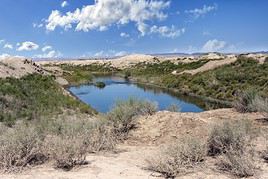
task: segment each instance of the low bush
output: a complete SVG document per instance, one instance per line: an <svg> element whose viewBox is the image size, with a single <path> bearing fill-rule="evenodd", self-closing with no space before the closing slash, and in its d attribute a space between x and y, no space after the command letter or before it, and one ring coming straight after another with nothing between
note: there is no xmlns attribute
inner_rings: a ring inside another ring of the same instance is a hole
<svg viewBox="0 0 268 179"><path fill-rule="evenodd" d="M51 160L55 161L55 166L56 168L60 168L65 170L69 170L73 168L74 166L79 165L86 164L86 156L88 148L87 137L88 136L54 136L50 138L48 138L46 143L45 144L49 155Z"/></svg>
<svg viewBox="0 0 268 179"><path fill-rule="evenodd" d="M156 112L158 106L154 103L133 98L129 98L128 100L124 101L117 101L114 107L111 111L107 113L106 117L108 121L111 121L115 129L117 135L124 137L135 125L135 120L137 116L142 115L151 115Z"/></svg>
<svg viewBox="0 0 268 179"><path fill-rule="evenodd" d="M239 112L244 112L242 113L251 112L257 112L256 106L253 104L256 103L257 94L255 90L248 90L244 92L239 94L237 100L233 103L235 109Z"/></svg>
<svg viewBox="0 0 268 179"><path fill-rule="evenodd" d="M172 112L180 112L181 110L180 106L179 106L176 104L170 104L172 105L168 106L166 110Z"/></svg>
<svg viewBox="0 0 268 179"><path fill-rule="evenodd" d="M42 145L43 135L38 132L34 126L27 126L24 124L18 124L11 128L3 127L4 131L0 136L0 169L7 171L21 170L23 167L40 164L44 162L47 158L42 152Z"/></svg>
<svg viewBox="0 0 268 179"><path fill-rule="evenodd" d="M230 172L232 174L239 177L246 177L253 176L254 174L255 167L253 157L251 156L249 152L244 152L238 151L231 149L229 149L223 156L219 164L219 168L224 171Z"/></svg>
<svg viewBox="0 0 268 179"><path fill-rule="evenodd" d="M184 173L190 169L192 169L197 165L204 161L205 160L206 152L206 145L199 140L200 139L189 137L186 138L178 141L172 145L169 146L164 149L158 154L147 161L148 163L148 169L155 172L158 172L164 175L165 177L170 178Z"/></svg>
<svg viewBox="0 0 268 179"><path fill-rule="evenodd" d="M208 154L212 156L220 154L225 153L231 148L235 150L236 151L240 151L244 150L246 145L250 144L250 140L251 141L254 134L251 122L247 120L239 120L241 121L237 121L223 122L222 124L216 125L213 127L208 139Z"/></svg>

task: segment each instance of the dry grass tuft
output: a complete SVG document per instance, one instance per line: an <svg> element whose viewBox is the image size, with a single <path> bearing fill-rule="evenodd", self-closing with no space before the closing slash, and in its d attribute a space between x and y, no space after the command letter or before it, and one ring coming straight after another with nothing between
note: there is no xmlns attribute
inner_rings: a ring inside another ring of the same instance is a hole
<svg viewBox="0 0 268 179"><path fill-rule="evenodd" d="M150 159L148 161L148 169L157 172L161 173L164 176L168 178L177 176L178 174L182 174L191 169L205 160L206 152L206 145L203 143L198 139L190 137L178 141L172 145L171 145L167 147L156 156L154 156Z"/></svg>

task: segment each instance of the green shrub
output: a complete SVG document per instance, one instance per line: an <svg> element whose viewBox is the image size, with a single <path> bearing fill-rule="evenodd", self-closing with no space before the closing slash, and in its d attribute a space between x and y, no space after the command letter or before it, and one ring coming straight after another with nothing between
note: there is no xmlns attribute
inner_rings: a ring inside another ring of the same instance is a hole
<svg viewBox="0 0 268 179"><path fill-rule="evenodd" d="M200 141L201 140L196 138L190 137L186 137L185 139L177 141L177 142L167 147L158 154L154 156L153 156L147 161L148 163L148 169L162 174L167 178L173 178L179 174L185 173L186 172L193 168L197 165L201 163L205 160L206 152L206 145Z"/></svg>
<svg viewBox="0 0 268 179"><path fill-rule="evenodd" d="M106 86L104 82L96 82L94 85L97 87L102 89L103 88Z"/></svg>
<svg viewBox="0 0 268 179"><path fill-rule="evenodd" d="M151 115L156 112L158 106L154 103L133 98L129 98L128 100L124 101L117 101L115 105L110 112L108 112L106 116L107 120L112 122L115 128L117 134L120 135L125 136L135 125L135 117L139 116L140 115Z"/></svg>
<svg viewBox="0 0 268 179"><path fill-rule="evenodd" d="M32 74L23 77L19 79L14 78L0 79L0 122L4 122L9 125L14 124L14 121L20 119L32 120L33 119L38 119L43 116L54 114L61 113L63 109L81 110L81 111L90 113L94 113L90 107L85 107L85 105L79 101L69 96L63 94L62 88L54 81L53 77L48 76L44 76L36 74Z"/></svg>
<svg viewBox="0 0 268 179"><path fill-rule="evenodd" d="M247 120L240 120L238 121L226 121L221 124L216 125L213 127L208 139L208 154L212 156L224 153L232 148L232 149L236 151L240 151L244 150L246 145L250 144L250 142L254 136L254 133L251 122Z"/></svg>

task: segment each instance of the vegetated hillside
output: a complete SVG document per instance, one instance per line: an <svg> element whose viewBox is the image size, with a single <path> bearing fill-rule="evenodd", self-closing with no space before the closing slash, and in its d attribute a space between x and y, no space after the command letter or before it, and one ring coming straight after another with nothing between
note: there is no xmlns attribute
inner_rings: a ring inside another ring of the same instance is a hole
<svg viewBox="0 0 268 179"><path fill-rule="evenodd" d="M255 59L242 57L239 57L237 61L231 64L225 65L212 70L199 73L194 75L188 74L175 75L171 74L171 70L183 71L187 69L195 69L201 66L205 63L203 61L186 64L180 64L176 65L172 63L166 62L163 64L142 64L138 65L134 68L130 68L125 70L126 76L130 77L142 82L150 82L161 86L170 88L174 88L182 92L187 94L191 93L197 95L203 96L226 101L233 101L238 93L247 89L253 88L262 95L267 96L268 94L268 65L267 61L262 64L258 63Z"/></svg>
<svg viewBox="0 0 268 179"><path fill-rule="evenodd" d="M10 124L14 123L15 120L20 119L27 119L27 120L39 118L44 115L47 115L55 113L60 113L63 109L81 110L84 112L92 113L93 111L86 105L80 102L69 96L65 95L62 88L54 81L53 77L49 76L44 76L36 74L31 74L18 79L12 77L4 79L0 79L0 121Z"/></svg>

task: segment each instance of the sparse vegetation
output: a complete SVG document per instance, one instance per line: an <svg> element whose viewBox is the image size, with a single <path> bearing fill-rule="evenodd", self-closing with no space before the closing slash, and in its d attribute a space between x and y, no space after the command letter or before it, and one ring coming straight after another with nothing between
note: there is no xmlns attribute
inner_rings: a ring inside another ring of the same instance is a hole
<svg viewBox="0 0 268 179"><path fill-rule="evenodd" d="M221 154L225 153L231 149L232 149L238 152L239 152L246 149L244 148L251 143L250 142L254 136L254 133L251 122L248 120L238 120L240 121L225 122L221 124L217 125L214 126L209 136L208 141L208 154L212 156Z"/></svg>
<svg viewBox="0 0 268 179"><path fill-rule="evenodd" d="M181 109L179 105L175 104L170 104L172 105L168 106L166 110L172 112L177 112L181 111Z"/></svg>
<svg viewBox="0 0 268 179"><path fill-rule="evenodd" d="M256 167L255 167L253 158L250 153L238 151L231 149L229 149L223 156L219 164L219 167L221 170L229 172L239 177L246 177L253 176L255 171L254 171Z"/></svg>
<svg viewBox="0 0 268 179"><path fill-rule="evenodd" d="M114 107L106 116L107 120L112 122L116 130L117 134L123 137L135 126L135 120L137 116L142 115L151 115L156 112L157 108L157 104L148 101L138 100L140 99L129 98L128 100L124 101L117 101Z"/></svg>
<svg viewBox="0 0 268 179"><path fill-rule="evenodd" d="M184 139L182 139L171 145L167 147L162 151L148 160L148 169L162 174L166 177L169 178L173 178L178 175L186 172L193 168L205 160L206 152L206 147L205 143L200 142L200 139L195 138L191 137L187 137Z"/></svg>
<svg viewBox="0 0 268 179"><path fill-rule="evenodd" d="M1 130L0 141L0 169L7 171L16 171L20 170L25 167L29 166L43 163L47 158L42 152L42 141L44 137L37 130L34 126L26 126L26 124L18 124L10 128L2 126Z"/></svg>

